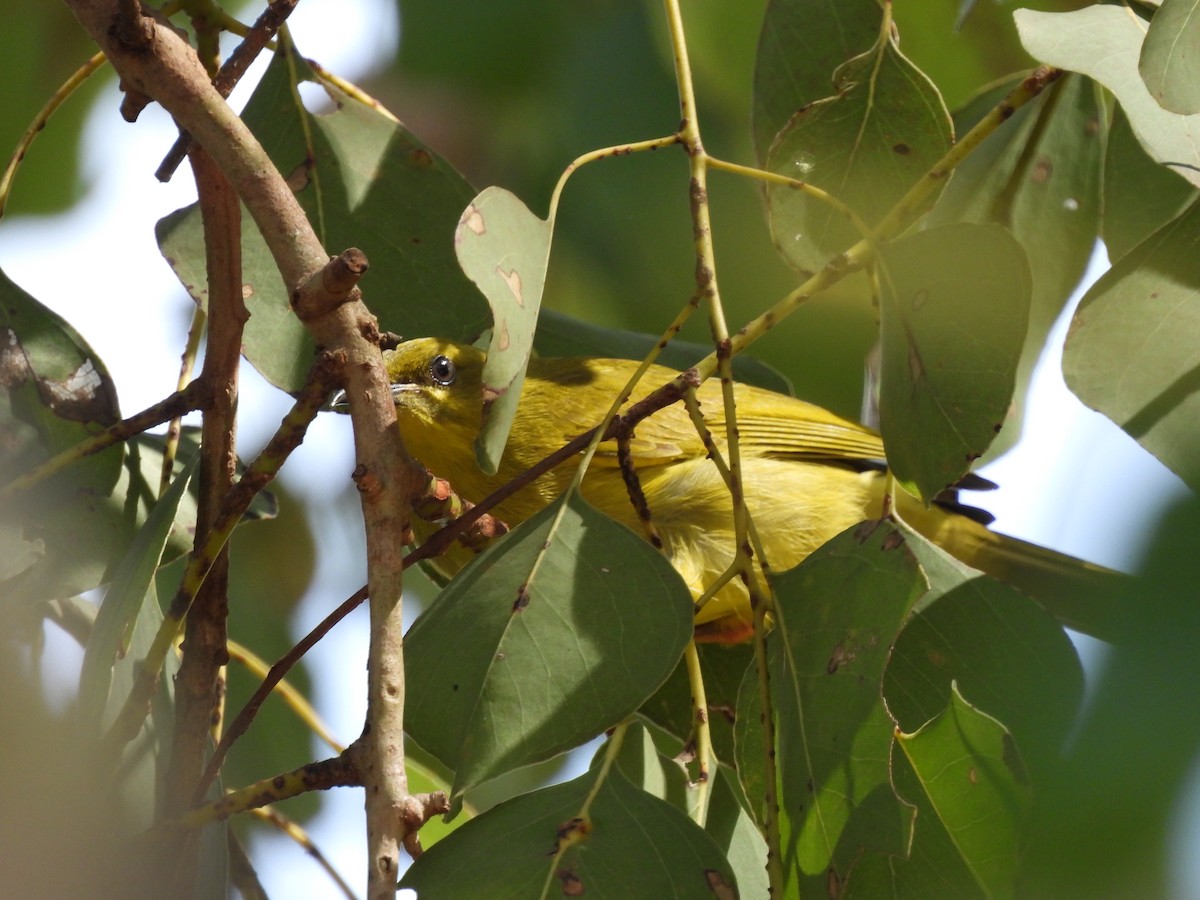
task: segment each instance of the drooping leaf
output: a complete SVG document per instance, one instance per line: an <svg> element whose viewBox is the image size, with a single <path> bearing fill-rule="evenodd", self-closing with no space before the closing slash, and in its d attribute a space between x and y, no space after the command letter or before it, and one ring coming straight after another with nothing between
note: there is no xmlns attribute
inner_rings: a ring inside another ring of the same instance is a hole
<svg viewBox="0 0 1200 900"><path fill-rule="evenodd" d="M830 96L834 88L834 73L841 65L867 51L878 38L881 18L879 6L872 0L770 0L765 11L755 62L752 117L755 146L759 162L765 162L770 148L776 137L796 112L810 103Z"/></svg>
<svg viewBox="0 0 1200 900"><path fill-rule="evenodd" d="M1169 221L1185 210L1197 197L1197 189L1172 171L1152 160L1133 135L1127 116L1118 106L1114 113L1104 160L1103 237L1110 260L1116 261Z"/></svg>
<svg viewBox="0 0 1200 900"><path fill-rule="evenodd" d="M475 818L423 854L402 877L399 887L415 889L423 900L486 896L499 900L546 896L582 896L593 898L665 897L705 900L736 897L734 874L713 840L675 807L632 786L619 772L594 769L572 781L519 796ZM560 845L567 847L560 857L555 854Z"/></svg>
<svg viewBox="0 0 1200 900"><path fill-rule="evenodd" d="M1200 254L1196 253L1200 224L1200 202L1194 202L1189 209L1123 256L1088 292L1077 311L1064 349L1063 370L1068 386L1085 404L1105 414L1193 488L1200 487L1200 446L1195 425L1200 415L1200 346L1195 338L1200 332Z"/></svg>
<svg viewBox="0 0 1200 900"><path fill-rule="evenodd" d="M915 233L885 246L881 256L881 345L880 423L891 469L904 486L927 501L959 479L986 450L1003 423L1012 394L1027 327L1031 285L1025 253L1008 230L996 225L963 224Z"/></svg>
<svg viewBox="0 0 1200 900"><path fill-rule="evenodd" d="M868 51L845 63L835 74L836 94L801 108L779 134L770 151L766 165L770 170L819 187L846 205L872 228L951 146L952 123L934 84L901 53L891 35L885 35ZM768 188L769 217L775 246L789 263L801 271L813 271L863 237L842 212L822 201L786 186Z"/></svg>
<svg viewBox="0 0 1200 900"><path fill-rule="evenodd" d="M913 734L898 734L897 740L917 776L936 813L966 865L989 897L1014 897L1022 838L1028 819L1032 795L1024 767L1005 726L968 703L954 685L946 710Z"/></svg>
<svg viewBox="0 0 1200 900"><path fill-rule="evenodd" d="M455 249L461 269L479 287L491 306L493 325L483 377L483 425L476 443L476 456L481 469L490 474L496 474L520 396L540 309L553 231L553 221L540 220L514 194L497 187L489 187L479 194L463 212L455 233Z"/></svg>
<svg viewBox="0 0 1200 900"><path fill-rule="evenodd" d="M1183 115L1200 113L1200 4L1195 0L1162 0L1160 7L1155 12L1146 34L1139 59L1138 69L1151 95L1166 110Z"/></svg>
<svg viewBox="0 0 1200 900"><path fill-rule="evenodd" d="M1095 246L1101 214L1101 164L1104 152L1105 112L1097 85L1079 75L1069 75L1058 80L1032 102L1022 107L958 167L937 206L923 223L928 228L960 222L996 223L1008 227L1026 252L1032 276L1032 294L1028 327L1018 369L1013 403L1005 419L1005 427L990 449L992 458L1013 445L1020 436L1023 405L1033 367L1040 356L1051 327L1083 275ZM1006 96L1019 79L1013 79L980 94L956 115L956 131L963 133Z"/></svg>
<svg viewBox="0 0 1200 900"><path fill-rule="evenodd" d="M419 744L455 771L455 794L512 768L549 758L588 740L633 712L669 676L692 632L693 602L680 576L650 544L573 496L552 504L488 550L458 575L410 631L405 652L407 680L424 688L409 696L405 727Z"/></svg>
<svg viewBox="0 0 1200 900"><path fill-rule="evenodd" d="M1200 187L1200 115L1183 116L1163 109L1152 97L1138 71L1138 61L1146 28L1130 5L1097 5L1066 13L1045 13L1021 8L1014 13L1022 43L1028 52L1041 62L1088 75L1113 92L1128 117L1134 133L1149 155Z"/></svg>
<svg viewBox="0 0 1200 900"><path fill-rule="evenodd" d="M182 500L194 471L195 458L192 463L177 477L151 510L144 524L138 530L116 569L99 611L85 651L80 677L79 712L86 731L97 736L111 723L101 720L106 707L110 707L110 690L114 662L128 653L132 627L143 605L157 599L151 588L155 572L161 560ZM112 711L114 715L120 708L119 702Z"/></svg>
<svg viewBox="0 0 1200 900"><path fill-rule="evenodd" d="M331 255L353 245L365 251L372 268L362 284L368 305L386 329L412 337L435 335L458 340L472 340L488 324L485 304L454 262L453 239L455 224L474 192L461 176L381 108L369 106L330 83L320 81L299 55L289 56L277 53L244 112L245 120L286 178ZM312 338L290 310L287 290L253 221L243 215L243 278L246 305L251 314L244 336L244 355L273 384L288 391L300 388L312 363ZM156 228L160 249L194 299L205 303L205 266L198 209L194 205L165 217ZM293 79L317 80L338 107L330 115L312 115L300 102Z"/></svg>
<svg viewBox="0 0 1200 900"><path fill-rule="evenodd" d="M852 862L866 852L904 854L912 815L890 790L889 758L894 723L882 703L881 686L888 658L905 619L927 585L900 531L885 522L866 522L842 533L791 570L773 578L777 623L770 642L772 700L778 723L778 765L784 839L782 850L786 878L795 886L800 880L824 875L831 865L843 878ZM854 822L852 847L841 840Z"/></svg>

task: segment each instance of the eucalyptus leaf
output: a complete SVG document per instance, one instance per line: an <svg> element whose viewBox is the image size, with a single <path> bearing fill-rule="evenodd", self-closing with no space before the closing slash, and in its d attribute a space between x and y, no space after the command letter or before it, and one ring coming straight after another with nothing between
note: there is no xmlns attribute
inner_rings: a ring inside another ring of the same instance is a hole
<svg viewBox="0 0 1200 900"><path fill-rule="evenodd" d="M1200 4L1195 0L1163 0L1153 16L1142 47L1138 68L1147 88L1156 101L1166 110L1183 115L1200 113Z"/></svg>
<svg viewBox="0 0 1200 900"><path fill-rule="evenodd" d="M896 643L888 664L883 691L889 710L901 729L913 732L940 714L951 701L952 683L956 683L977 708L1005 723L1034 775L1047 770L1060 755L1083 698L1083 671L1075 646L1052 614L1017 590L966 566L905 526L907 540L931 586L918 611L908 623Z"/></svg>
<svg viewBox="0 0 1200 900"><path fill-rule="evenodd" d="M1048 13L1019 8L1014 14L1022 44L1030 54L1043 63L1088 75L1112 91L1128 117L1134 133L1149 155L1195 185L1200 186L1200 114L1183 116L1163 109L1154 99L1138 71L1138 63L1146 28L1130 6L1098 4L1067 13Z"/></svg>
<svg viewBox="0 0 1200 900"><path fill-rule="evenodd" d="M517 797L475 818L422 854L405 873L398 886L415 890L423 900L485 896L497 900L547 896L584 896L591 898L669 897L702 900L736 896L734 874L722 853L709 836L675 807L634 787L618 771L595 769L571 781Z"/></svg>
<svg viewBox="0 0 1200 900"><path fill-rule="evenodd" d="M498 187L489 187L479 194L464 211L455 232L455 248L460 266L486 297L492 312L493 324L482 381L483 425L476 443L476 457L481 469L491 475L497 471L520 396L530 355L543 292L554 224L538 218L514 195Z"/></svg>
<svg viewBox="0 0 1200 900"><path fill-rule="evenodd" d="M108 582L156 500L162 465L161 438L140 436L122 445L109 448L97 455L115 454L120 461L118 479L110 491L100 495L86 488L78 488L74 466L15 497L12 521L19 522L25 538L36 540L36 562L0 584L0 596L11 603L57 598L83 593ZM182 498L167 550L168 559L189 549L196 519L196 498L189 492ZM190 457L182 450L176 466L182 465Z"/></svg>
<svg viewBox="0 0 1200 900"><path fill-rule="evenodd" d="M752 116L754 141L758 159L764 163L776 136L797 111L810 103L830 96L834 86L834 73L843 63L867 51L877 41L881 20L880 8L874 0L770 0L765 11L755 61Z"/></svg>
<svg viewBox="0 0 1200 900"><path fill-rule="evenodd" d="M1195 425L1200 415L1200 346L1195 338L1200 332L1200 257L1197 253L1197 236L1200 232L1200 201L1194 201L1186 212L1165 225L1124 256L1088 291L1075 315L1064 350L1063 369L1068 386L1084 403L1106 415L1193 488L1200 488L1200 446Z"/></svg>
<svg viewBox="0 0 1200 900"><path fill-rule="evenodd" d="M671 673L692 633L693 602L685 584L669 562L640 536L604 516L574 494L555 502L489 548L457 576L413 626L406 640L406 678L424 689L409 695L405 727L416 741L455 772L455 794L511 769L549 758L585 742L632 713Z"/></svg>
<svg viewBox="0 0 1200 900"><path fill-rule="evenodd" d="M885 246L881 258L881 346L880 424L891 469L903 486L927 501L958 480L986 450L1002 426L1012 395L1028 323L1031 283L1025 253L1009 231L999 226L963 224L915 233Z"/></svg>
<svg viewBox="0 0 1200 900"><path fill-rule="evenodd" d="M1198 195L1196 188L1167 168L1152 160L1133 135L1127 116L1118 106L1114 112L1104 159L1103 238L1110 260L1117 261L1154 232L1188 208Z"/></svg>
<svg viewBox="0 0 1200 900"><path fill-rule="evenodd" d="M864 853L902 853L911 827L911 813L890 791L889 755L894 725L882 702L881 687L887 660L904 621L928 586L901 532L889 523L865 522L840 534L793 569L770 579L776 596L776 626L769 643L772 700L778 723L777 759L784 830L783 857L786 879L794 885L813 876L823 876L832 864L842 878L850 864ZM855 827L852 847L840 840L856 815L869 817L871 827Z"/></svg>
<svg viewBox="0 0 1200 900"><path fill-rule="evenodd" d="M97 616L85 651L80 677L79 712L87 732L97 735L111 723L101 720L109 699L113 662L128 654L131 629L143 605L156 597L151 590L155 572L161 560L181 503L195 468L196 459L178 475L152 509L144 524L138 530L116 569Z"/></svg>
<svg viewBox="0 0 1200 900"><path fill-rule="evenodd" d="M934 84L901 53L892 35L885 35L870 50L846 62L835 74L836 94L801 108L780 132L770 150L766 164L770 170L823 189L856 213L868 228L873 227L950 148L953 138L951 119ZM827 203L787 186L768 187L768 210L773 239L781 255L799 271L813 271L863 237L843 213Z"/></svg>
<svg viewBox="0 0 1200 900"><path fill-rule="evenodd" d="M924 224L928 228L960 222L996 223L1009 227L1028 257L1032 283L1029 322L1016 379L1013 403L1004 419L1005 426L988 453L992 458L1015 444L1021 433L1023 405L1035 363L1040 358L1050 330L1084 273L1095 247L1101 215L1101 164L1104 156L1105 120L1104 103L1094 82L1077 75L1066 75L1021 109L957 168L945 193ZM981 93L956 115L956 129L963 134L998 103L1020 79L1012 79Z"/></svg>
<svg viewBox="0 0 1200 900"><path fill-rule="evenodd" d="M968 703L953 684L950 703L943 713L912 734L898 734L897 743L907 756L935 810L970 871L989 897L1015 897L1022 838L1028 821L1033 796L1024 768L1007 729L999 722Z"/></svg>

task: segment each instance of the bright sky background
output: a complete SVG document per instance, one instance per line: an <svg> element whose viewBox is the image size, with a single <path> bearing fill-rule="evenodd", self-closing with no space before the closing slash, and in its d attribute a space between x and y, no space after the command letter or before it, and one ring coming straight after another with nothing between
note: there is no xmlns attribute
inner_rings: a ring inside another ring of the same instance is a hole
<svg viewBox="0 0 1200 900"><path fill-rule="evenodd" d="M148 107L135 127L125 124L116 113L118 101L114 84L96 106L84 136L87 197L68 215L0 223L0 264L11 278L74 325L106 363L117 384L123 415L142 409L173 391L191 305L154 244L153 223L167 213L195 199L186 165L169 185L159 185L152 173L177 132L158 106ZM1135 566L1142 548L1130 543L1172 498L1184 495L1183 485L1107 419L1083 407L1063 385L1059 363L1066 318L1057 325L1055 347L1036 372L1023 442L982 474L1000 483L1001 490L971 499L997 515L996 529L1121 569ZM307 0L292 18L292 31L302 52L353 81L394 50L400 30L393 0ZM358 736L365 711L366 615L357 613L308 655L314 674L316 704L342 742ZM341 492L354 464L348 420L322 414L282 473L288 487L319 506ZM360 894L364 887L362 794L356 790L334 790L309 828L317 843ZM258 859L270 859L259 872L270 896L340 896L303 852L285 838L270 838L271 854L250 851ZM238 453L247 459L264 444L291 400L265 384L249 366L244 366ZM362 547L357 533L341 547L322 546L314 584L302 604L292 631L298 639L355 587L330 557ZM1181 811L1186 823L1175 859L1182 895L1200 896L1200 854L1190 852L1200 831L1200 775ZM79 649L51 629L47 657L79 661ZM77 678L77 668L57 680L65 703ZM1092 278L1108 264L1101 248L1092 263ZM245 83L232 100L238 106L245 102Z"/></svg>

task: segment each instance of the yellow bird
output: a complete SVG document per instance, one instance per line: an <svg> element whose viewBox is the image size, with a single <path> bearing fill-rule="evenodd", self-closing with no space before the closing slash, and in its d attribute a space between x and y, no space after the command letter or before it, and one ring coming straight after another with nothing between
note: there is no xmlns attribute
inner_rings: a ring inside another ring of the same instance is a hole
<svg viewBox="0 0 1200 900"><path fill-rule="evenodd" d="M474 444L481 422L481 377L486 355L479 349L429 337L403 343L385 354L402 436L411 453L474 504L575 437L597 425L638 364L625 359L535 358L530 363L516 416L497 474L485 475L476 464ZM746 502L773 572L786 571L850 525L882 515L886 485L883 442L876 432L790 396L738 383L735 394ZM664 551L697 599L729 568L735 551L730 493L681 403L658 411L637 425L629 448ZM963 562L1028 591L1072 625L1072 611L1082 610L1085 628L1095 632L1116 573L992 531L954 502L926 507L903 491L896 491L897 513L908 523ZM605 514L635 530L643 530L618 466L616 441L602 444L583 482L583 497ZM696 613L697 636L732 642L749 634L751 615L746 587L735 577ZM573 478L577 460L568 460L497 506L493 514L515 527L561 495ZM726 454L724 411L719 383L708 381L697 390L700 407L718 448ZM636 400L679 373L656 365L647 372ZM451 574L471 558L461 549L443 561L442 571Z"/></svg>

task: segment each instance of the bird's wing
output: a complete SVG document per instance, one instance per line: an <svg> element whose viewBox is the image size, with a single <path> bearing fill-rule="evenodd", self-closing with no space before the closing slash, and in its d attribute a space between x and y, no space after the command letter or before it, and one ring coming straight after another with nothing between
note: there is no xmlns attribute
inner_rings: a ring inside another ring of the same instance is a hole
<svg viewBox="0 0 1200 900"><path fill-rule="evenodd" d="M785 459L871 463L884 460L881 438L870 429L844 419L812 403L739 383L735 389L739 434L744 454ZM636 426L629 446L636 462L652 466L705 456L706 450L682 402L659 410ZM534 376L556 381L571 379L610 398L623 388L628 375L628 366L606 365L604 360L590 360L585 368L574 361L560 371L553 366L558 360L544 360ZM563 443L596 425L592 404L578 404L559 409L532 411L544 422L554 422L561 431ZM720 447L725 445L724 415L720 383L712 379L699 388L698 397L705 422ZM649 370L634 396L638 399L671 380L678 373L656 365ZM602 443L594 463L602 465L616 465L616 440Z"/></svg>

